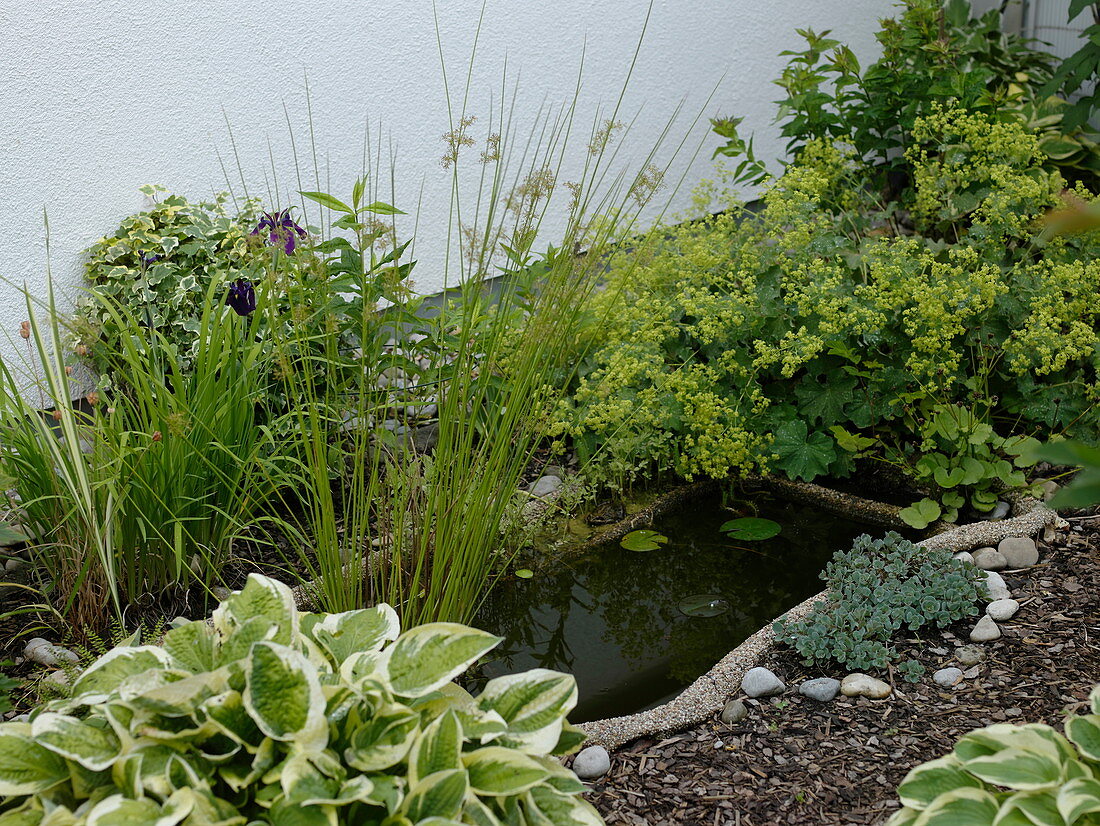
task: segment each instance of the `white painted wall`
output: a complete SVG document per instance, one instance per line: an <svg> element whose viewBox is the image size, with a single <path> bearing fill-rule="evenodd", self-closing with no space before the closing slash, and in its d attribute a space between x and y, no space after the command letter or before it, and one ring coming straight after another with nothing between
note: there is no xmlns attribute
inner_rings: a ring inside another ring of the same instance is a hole
<svg viewBox="0 0 1100 826"><path fill-rule="evenodd" d="M222 111L231 123L240 161L253 194L265 195L264 174L270 175L269 146L283 187L294 184L284 103L303 157L307 123L304 79L308 74L317 147L333 188L346 193L359 167L365 123L396 153L394 203L413 212L420 197L416 284L423 293L440 289L450 178L439 166L442 133L449 128L431 0L335 0L278 4L265 0L4 0L0 7L0 204L0 357L13 354L3 335L14 336L26 314L16 286L26 283L35 294L44 294L46 259L43 207L49 215L54 282L71 297L80 281L81 251L143 205L138 186L158 182L195 200L227 187L216 150L228 161L234 186L239 185ZM832 29L865 60L874 57L877 19L891 12L891 0L653 0L651 19L622 111L628 119L638 113L629 144L640 152L650 145L678 103L685 106L674 133L682 136L695 116L703 114L668 179L687 178L674 206L684 206L692 183L707 175L716 138L708 137L707 116L742 113L764 156L780 151L771 123L778 89L770 83L785 62L777 52L800 45L794 28ZM487 0L473 74L471 112L486 113L507 59L509 76L519 79L518 122L534 123L540 105L561 103L572 98L582 46L588 43L578 123L590 125L598 109L615 104L641 30L648 0ZM481 0L438 0L438 23L452 92L461 95ZM701 139L705 146L692 165L688 160ZM710 104L704 101L719 82L720 89Z"/></svg>

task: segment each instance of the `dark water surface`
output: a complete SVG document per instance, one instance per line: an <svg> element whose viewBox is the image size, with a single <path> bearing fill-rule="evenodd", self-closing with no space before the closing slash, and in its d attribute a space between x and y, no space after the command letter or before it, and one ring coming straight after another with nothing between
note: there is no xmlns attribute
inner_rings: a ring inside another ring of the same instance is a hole
<svg viewBox="0 0 1100 826"><path fill-rule="evenodd" d="M565 671L575 674L581 700L569 720L579 722L632 713L650 707L678 693L761 626L823 588L818 575L835 550L849 547L853 538L876 529L804 505L764 500L754 514L781 523L783 532L769 540L754 542L731 540L719 532L719 526L736 515L722 508L718 495L697 500L677 512L659 518L653 528L670 538L666 547L647 553L630 552L615 545L582 557L565 557L537 571L533 579L501 581L473 624L506 638L485 670L487 677L539 667ZM686 616L678 607L683 600L701 594L725 601L729 609L717 616Z"/></svg>

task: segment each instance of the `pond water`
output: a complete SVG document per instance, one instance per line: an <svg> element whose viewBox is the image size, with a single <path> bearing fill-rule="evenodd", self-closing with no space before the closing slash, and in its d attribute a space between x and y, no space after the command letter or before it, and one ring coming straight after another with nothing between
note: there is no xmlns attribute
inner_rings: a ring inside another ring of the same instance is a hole
<svg viewBox="0 0 1100 826"><path fill-rule="evenodd" d="M651 552L631 552L615 544L584 556L565 556L547 565L530 579L511 579L498 583L474 624L506 638L484 670L485 678L537 667L573 672L578 682L579 703L569 720L579 722L637 712L671 698L766 623L823 588L818 575L835 550L848 546L858 534L882 530L799 504L762 500L744 514L772 519L783 527L775 538L753 542L729 539L718 528L737 514L724 509L717 494L697 500L655 521L654 529L670 538L666 545Z"/></svg>

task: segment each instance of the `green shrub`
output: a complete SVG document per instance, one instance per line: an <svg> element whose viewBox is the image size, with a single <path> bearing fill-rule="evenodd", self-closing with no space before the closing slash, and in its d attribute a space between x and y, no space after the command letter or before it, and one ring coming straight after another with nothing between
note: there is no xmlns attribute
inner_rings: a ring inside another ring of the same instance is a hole
<svg viewBox="0 0 1100 826"><path fill-rule="evenodd" d="M892 816L887 826L906 826L910 824L1019 824L1023 826L1092 826L1100 821L1100 686L1091 692L1091 714L1070 717L1064 725L1065 738L1050 726L1039 724L1014 725L1002 723L973 731L959 739L950 755L922 764L909 772L897 789L903 808Z"/></svg>
<svg viewBox="0 0 1100 826"><path fill-rule="evenodd" d="M70 698L51 702L33 713L30 722L0 724L0 824L74 823L269 824L483 825L509 823L600 825L601 817L578 795L585 787L551 755L573 751L584 736L563 720L577 699L572 676L542 669L491 680L476 699L450 681L501 641L487 633L455 624L433 623L400 633L395 612L387 605L339 614L299 614L287 586L253 574L242 591L229 597L214 613L212 627L203 621L176 623L160 644L116 647L76 678Z"/></svg>
<svg viewBox="0 0 1100 826"><path fill-rule="evenodd" d="M984 574L976 568L955 559L947 551L927 551L891 532L882 539L873 540L867 534L856 539L850 551L838 551L820 576L828 586L828 599L816 607L806 619L792 623L776 621L776 639L795 648L807 665L834 661L852 670L883 669L898 657L888 643L902 628L913 632L927 625L942 627L974 613L983 592ZM912 663L902 663L899 669L907 680L918 680L923 669Z"/></svg>

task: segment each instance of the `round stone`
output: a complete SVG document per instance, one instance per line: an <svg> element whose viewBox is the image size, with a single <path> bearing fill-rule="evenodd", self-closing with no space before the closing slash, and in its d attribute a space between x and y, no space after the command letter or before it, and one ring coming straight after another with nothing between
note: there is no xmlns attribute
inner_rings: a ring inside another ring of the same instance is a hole
<svg viewBox="0 0 1100 826"><path fill-rule="evenodd" d="M1004 621L1009 619L1016 614L1020 607L1018 601L1010 598L993 601L986 606L986 613L993 621Z"/></svg>
<svg viewBox="0 0 1100 826"><path fill-rule="evenodd" d="M951 687L960 682L963 678L963 674L962 670L956 667L948 667L936 671L933 675L933 681L938 685L945 687Z"/></svg>
<svg viewBox="0 0 1100 826"><path fill-rule="evenodd" d="M530 486L529 491L532 496L540 498L551 495L559 490L563 483L559 476L543 475Z"/></svg>
<svg viewBox="0 0 1100 826"><path fill-rule="evenodd" d="M990 616L986 615L981 617L970 634L970 640L973 642L983 642L995 640L1001 637L1001 631L997 625Z"/></svg>
<svg viewBox="0 0 1100 826"><path fill-rule="evenodd" d="M602 776L610 770L610 756L606 749L598 744L583 749L577 754L572 767L577 777L583 780L591 780Z"/></svg>
<svg viewBox="0 0 1100 826"><path fill-rule="evenodd" d="M985 657L985 652L982 647L975 645L965 645L956 650L956 656L961 664L968 667L976 665L983 661Z"/></svg>
<svg viewBox="0 0 1100 826"><path fill-rule="evenodd" d="M1028 537L1007 537L1000 542L997 549L1005 558L1009 567L1015 569L1027 567L1034 565L1038 562L1039 555L1035 541Z"/></svg>
<svg viewBox="0 0 1100 826"><path fill-rule="evenodd" d="M891 685L883 681L862 673L853 673L846 676L841 683L840 692L848 697L863 696L875 699L883 699L892 693Z"/></svg>
<svg viewBox="0 0 1100 826"><path fill-rule="evenodd" d="M986 571L986 577L985 588L989 601L994 601L1002 599L1006 599L1010 597L1010 593L1006 584L1003 578L1000 574L992 571Z"/></svg>
<svg viewBox="0 0 1100 826"><path fill-rule="evenodd" d="M772 672L766 668L757 666L751 669L745 674L741 684L741 690L750 698L766 697L778 695L785 690L785 684Z"/></svg>
<svg viewBox="0 0 1100 826"><path fill-rule="evenodd" d="M1004 555L995 549L991 548L981 548L973 554L974 563L978 568L989 571L994 571L1001 570L1008 567L1008 562Z"/></svg>
<svg viewBox="0 0 1100 826"><path fill-rule="evenodd" d="M749 712L745 703L739 699L731 699L725 703L720 716L721 722L731 725L738 723L747 717Z"/></svg>
<svg viewBox="0 0 1100 826"><path fill-rule="evenodd" d="M954 559L970 564L974 564L975 560L974 556L968 552L965 551L954 554Z"/></svg>
<svg viewBox="0 0 1100 826"><path fill-rule="evenodd" d="M1043 494L1043 501L1049 501L1059 491L1061 486L1056 482L1049 479L1044 479L1040 484Z"/></svg>
<svg viewBox="0 0 1100 826"><path fill-rule="evenodd" d="M828 702L835 698L840 689L841 682L832 678L817 678L803 682L799 687L799 693L810 698L820 702Z"/></svg>
<svg viewBox="0 0 1100 826"><path fill-rule="evenodd" d="M1009 503L1002 500L998 500L992 512L986 517L988 521L1000 521L1005 519L1010 513L1010 507Z"/></svg>

